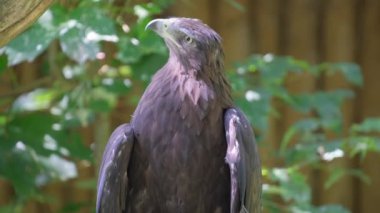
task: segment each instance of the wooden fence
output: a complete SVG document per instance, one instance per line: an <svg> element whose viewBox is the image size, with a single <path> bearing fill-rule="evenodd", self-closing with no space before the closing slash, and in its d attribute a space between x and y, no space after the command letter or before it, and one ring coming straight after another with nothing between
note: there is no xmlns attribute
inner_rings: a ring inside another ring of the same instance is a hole
<svg viewBox="0 0 380 213"><path fill-rule="evenodd" d="M346 127L353 122L359 122L368 116L380 116L380 0L237 0L246 10L241 11L231 6L228 0L180 0L164 14L168 16L183 16L200 18L221 34L228 63L244 58L253 53L272 53L282 55L290 55L313 62L332 61L354 61L362 66L364 77L364 86L360 88L354 88L358 94L354 100L345 104L343 110ZM314 204L341 203L357 213L373 213L378 212L377 205L380 200L380 156L376 154L369 154L364 161L345 158L334 163L349 168L360 168L371 177L371 185L366 184L355 178L345 177L330 189L324 190L323 185L327 175L322 172L309 171L309 177L313 187ZM283 114L282 120L271 120L271 133L266 140L265 148L261 149L264 165L276 165L282 163L273 161L273 157L264 152L268 149L275 149L279 147L279 139L285 129L295 121L300 115L285 108L280 108ZM338 87L350 87L341 76L335 76L316 81L310 76L306 75L291 76L287 84L288 88L292 91L312 91L318 89L332 89ZM46 188L47 192L58 195L58 199L80 201L84 202L94 199L94 193L78 191L72 182L61 185L57 184ZM54 207L47 207L41 204L31 203L28 207L26 212L54 212L62 205L62 201L56 200ZM27 82L37 78L37 72L33 72L33 65L27 64L28 72L21 72L25 67L19 65L15 71L22 76L21 80ZM0 203L6 202L13 192L9 185L0 182ZM94 169L83 164L79 163L80 178L94 177L95 173ZM86 134L88 141L93 141L95 132L92 126L83 130ZM112 121L112 126L122 122L117 118ZM7 85L0 85L0 90L6 90ZM131 113L133 109L122 109Z"/></svg>
<svg viewBox="0 0 380 213"><path fill-rule="evenodd" d="M357 94L354 100L344 105L343 111L346 127L353 122L359 122L370 115L380 117L380 1L375 0L237 0L245 9L244 13L231 7L228 1L208 0L195 0L193 1L181 1L174 6L168 15L196 17L202 19L219 32L223 38L227 61L231 62L245 57L253 53L271 53L283 55L289 55L316 63L326 61L334 62L341 61L352 61L358 63L363 70L364 84L363 88L354 88ZM341 203L357 213L374 213L379 211L377 207L380 196L380 156L376 154L369 154L364 161L345 158L334 163L347 168L361 168L371 179L371 184L366 184L356 178L346 177L330 189L324 190L323 185L327 174L311 171L309 177L313 187L314 204ZM318 89L331 89L339 87L350 87L341 76L335 76L316 81L309 75L293 75L286 84L291 91L312 91ZM272 122L272 131L266 142L266 146L273 148L279 148L279 135L301 115L284 108L282 118ZM264 165L275 165L271 157L263 153L266 148L262 148Z"/></svg>

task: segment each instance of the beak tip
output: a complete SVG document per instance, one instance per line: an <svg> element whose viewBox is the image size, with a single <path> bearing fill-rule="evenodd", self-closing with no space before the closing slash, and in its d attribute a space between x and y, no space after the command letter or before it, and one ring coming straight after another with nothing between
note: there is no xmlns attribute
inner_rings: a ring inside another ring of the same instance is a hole
<svg viewBox="0 0 380 213"><path fill-rule="evenodd" d="M155 20L152 20L146 25L145 30L149 30L147 29L155 31L157 28L157 24L158 20L157 19L153 19Z"/></svg>

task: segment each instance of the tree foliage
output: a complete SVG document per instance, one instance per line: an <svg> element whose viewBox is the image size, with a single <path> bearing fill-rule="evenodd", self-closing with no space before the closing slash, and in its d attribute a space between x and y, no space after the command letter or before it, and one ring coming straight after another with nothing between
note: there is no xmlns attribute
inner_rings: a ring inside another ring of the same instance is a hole
<svg viewBox="0 0 380 213"><path fill-rule="evenodd" d="M95 163L93 151L84 139L80 129L95 123L98 115L111 113L119 104L133 106L137 104L141 89L147 85L152 75L167 60L167 50L162 40L150 32L145 31L145 26L153 16L161 13L171 2L170 0L155 0L143 4L121 3L103 0L83 0L55 4L28 30L0 50L0 75L14 76L12 69L21 63L38 61L40 78L30 85L22 85L15 80L12 91L0 95L0 178L10 182L16 193L12 203L0 208L5 211L20 211L28 200L35 200L39 202L51 202L41 187L54 182L72 179L76 180L78 175L77 161L85 161L91 164ZM269 132L269 119L281 119L281 114L275 103L279 103L301 114L301 118L291 125L281 137L279 150L272 150L272 155L285 163L280 167L270 167L263 164L264 186L264 207L272 212L281 212L284 208L291 212L348 212L345 208L339 205L314 206L311 201L311 187L302 169L307 168L326 170L326 164L344 156L352 157L358 155L362 157L369 151L380 151L379 139L372 134L380 131L380 118L369 118L361 123L352 125L347 132L343 127L342 104L356 95L351 89L343 88L328 91L322 90L295 94L287 90L286 83L288 76L308 73L316 78L333 75L339 73L354 86L361 86L363 82L360 68L354 63L324 63L315 65L287 56L254 55L239 63L227 72L233 88L235 101L249 117L257 134L260 146L265 146L265 139ZM359 170L342 168L337 168L330 171L330 176L325 184L326 189L330 187L345 175L354 175L368 182L368 177ZM95 190L95 177L83 188ZM81 206L69 202L65 208L80 210ZM241 7L233 1L228 1L236 8Z"/></svg>

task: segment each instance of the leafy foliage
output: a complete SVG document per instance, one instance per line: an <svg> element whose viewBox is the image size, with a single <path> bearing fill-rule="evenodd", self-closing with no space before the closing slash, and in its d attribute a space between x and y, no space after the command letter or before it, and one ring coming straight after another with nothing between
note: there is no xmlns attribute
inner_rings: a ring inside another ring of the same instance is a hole
<svg viewBox="0 0 380 213"><path fill-rule="evenodd" d="M167 55L164 43L151 33L145 31L145 26L154 14L158 14L171 1L165 0L158 0L147 4L127 5L120 7L112 6L106 1L85 0L54 4L33 26L6 46L0 49L0 72L1 76L12 75L12 71L7 66L11 68L21 63L44 60L44 68L41 72L41 78L33 85L20 85L15 78L16 90L3 95L4 99L0 103L4 111L0 113L0 177L10 182L15 190L16 196L13 202L0 209L9 212L20 212L25 204L31 199L41 202L50 202L51 199L40 198L47 196L41 191L42 187L52 182L65 181L78 177L77 163L83 161L94 165L94 156L89 144L86 143L80 130L84 127L94 125L97 115L111 112L118 104L118 97L128 95L132 97L130 92L132 85L146 84L155 70L165 62ZM95 206L91 203L70 203L61 211L78 211L87 206ZM78 189L95 191L95 179L89 179L86 185L78 184ZM122 21L124 15L136 17L136 21L129 23ZM115 49L113 53L109 53L108 49Z"/></svg>
<svg viewBox="0 0 380 213"><path fill-rule="evenodd" d="M0 50L0 77L13 76L12 68L21 63L32 62L41 63L40 79L31 86L23 85L14 79L14 91L1 95L0 107L5 110L0 113L0 177L11 183L16 194L13 202L0 208L6 212L21 212L27 201L31 199L41 202L52 202L40 188L54 182L74 179L78 188L82 190L95 190L96 179L78 180L78 162L85 162L94 165L96 159L81 131L85 127L96 124L96 120L99 115L108 115L121 105L133 106L137 104L140 93L149 81L153 73L166 61L167 51L163 41L152 33L145 31L145 26L153 16L159 14L170 4L172 0L156 0L142 4L133 4L128 1L114 6L111 1L99 0L73 0L62 4L57 2L28 30ZM355 63L324 63L315 65L287 56L254 55L237 64L236 68L228 72L233 89L236 102L248 116L254 126L260 145L263 145L269 129L269 118L281 119L281 113L275 103L280 103L301 114L302 118L298 120L288 128L282 137L280 148L275 155L285 163L282 167L273 167L263 166L264 184L264 207L271 212L289 211L294 212L348 212L343 206L335 205L313 206L311 189L307 176L302 172L302 168L326 168L321 162L328 163L345 155L365 157L366 153L372 151L380 151L379 139L373 134L380 132L380 118L369 118L361 123L352 125L349 132L345 134L341 109L342 104L356 95L352 90L345 88L327 91L321 89L306 93L291 93L286 86L288 76L306 74L318 78L322 76L330 76L339 73L350 83L355 86L361 86L363 82L360 69ZM330 177L325 184L326 189L330 187L345 175L352 175L368 182L368 177L359 170L339 168L332 170ZM67 203L61 211L75 212L92 205L93 203ZM232 0L225 0L238 10L243 10L240 4Z"/></svg>
<svg viewBox="0 0 380 213"><path fill-rule="evenodd" d="M333 205L314 206L311 201L311 189L306 175L301 172L305 168L321 169L331 174L324 184L325 188L330 188L344 176L349 175L357 177L363 181L369 183L369 178L361 171L357 169L337 168L329 170L325 163L345 156L347 152L350 157L359 155L363 158L368 151L379 152L379 138L367 134L379 132L379 118L369 118L362 123L352 125L351 130L347 135L343 127L344 119L341 112L342 105L348 100L353 98L355 94L352 90L345 88L340 88L333 90L318 90L306 93L293 93L287 89L286 84L289 77L303 73L318 78L322 76L329 76L339 73L350 83L354 86L361 86L363 82L360 69L356 64L348 63L325 63L314 65L307 62L290 57L276 56L268 54L265 55L254 55L243 62L238 64L235 72L230 73L234 90L238 103L247 113L257 132L259 141L266 138L270 118L277 118L281 116L274 103L281 103L302 116L286 130L282 138L279 151L275 154L281 161L285 162L285 166L272 168L264 166L263 173L268 182L263 185L265 206L271 212L281 212L285 209L290 212L349 212L341 206ZM274 201L278 196L282 198L281 202Z"/></svg>

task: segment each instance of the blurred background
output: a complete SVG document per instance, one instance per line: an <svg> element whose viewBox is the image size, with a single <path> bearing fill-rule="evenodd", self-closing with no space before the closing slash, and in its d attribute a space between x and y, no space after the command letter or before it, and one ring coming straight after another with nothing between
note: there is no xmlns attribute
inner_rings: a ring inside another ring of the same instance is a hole
<svg viewBox="0 0 380 213"><path fill-rule="evenodd" d="M163 41L153 33L143 30L151 18L177 16L198 17L222 35L226 58L226 70L233 89L235 102L248 115L256 134L261 154L264 180L263 191L264 212L345 212L376 213L380 194L380 82L380 1L376 0L156 0L149 1L124 0L57 0L30 28L0 49L0 212L94 212L98 162L109 135L117 125L129 121L136 105L151 77L166 61L168 54Z"/></svg>

